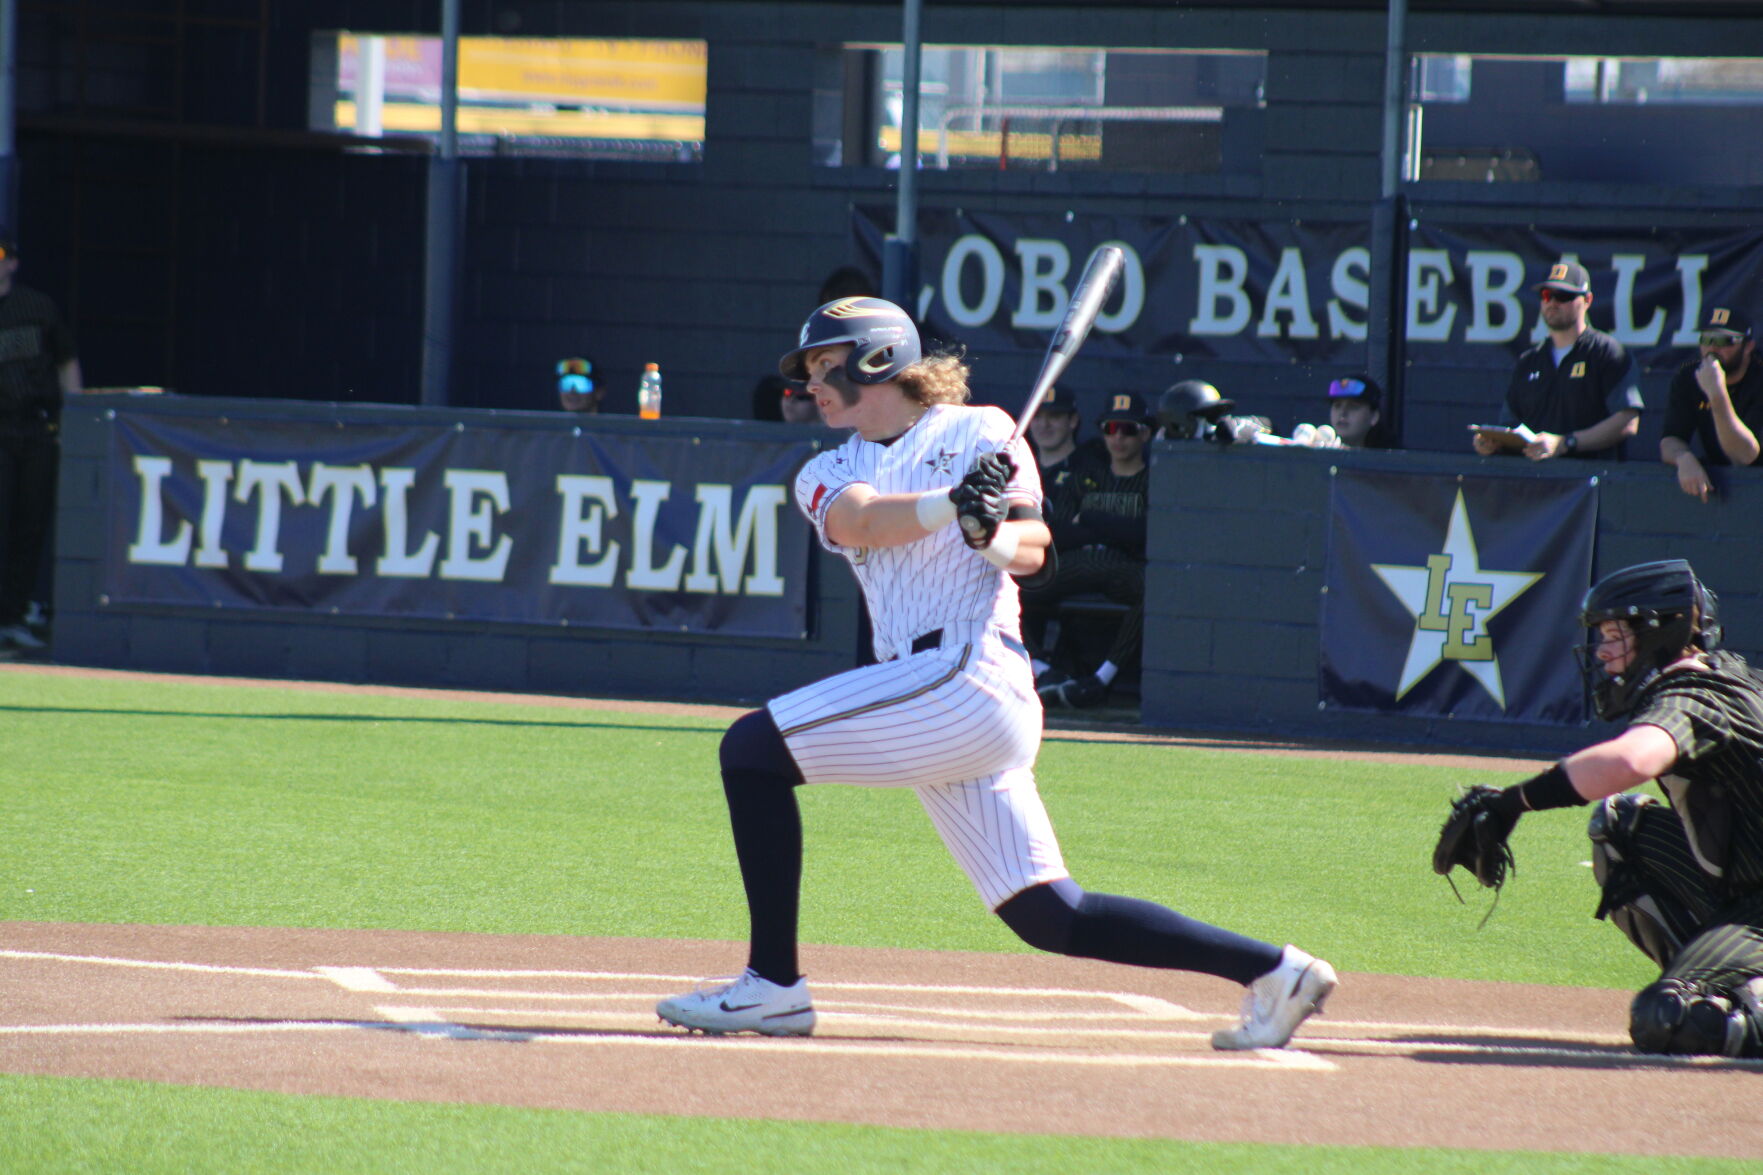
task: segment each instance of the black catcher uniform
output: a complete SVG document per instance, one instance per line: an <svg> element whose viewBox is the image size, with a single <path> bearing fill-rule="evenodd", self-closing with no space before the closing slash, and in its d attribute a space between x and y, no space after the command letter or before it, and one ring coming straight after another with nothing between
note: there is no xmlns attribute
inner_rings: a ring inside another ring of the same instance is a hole
<svg viewBox="0 0 1763 1175"><path fill-rule="evenodd" d="M1714 652L1707 671L1660 674L1641 690L1629 723L1658 725L1675 741L1680 755L1671 771L1658 779L1670 806L1633 793L1608 798L1595 810L1590 829L1594 844L1594 866L1605 888L1599 916L1610 915L1663 968L1660 981L1647 990L1664 989L1693 1012L1696 999L1711 999L1722 1017L1720 1048L1666 1048L1659 1051L1708 1051L1763 1057L1763 684L1737 654Z"/></svg>
<svg viewBox="0 0 1763 1175"><path fill-rule="evenodd" d="M1602 893L1596 916L1612 921L1661 968L1660 977L1636 994L1630 1009L1630 1037L1641 1052L1763 1058L1763 683L1740 656L1722 650L1716 599L1681 558L1631 566L1607 576L1587 592L1580 617L1590 632L1582 663L1599 718L1627 720L1623 733L1565 759L1532 779L1508 789L1475 788L1456 803L1433 856L1436 872L1467 864L1483 885L1498 887L1512 858L1505 840L1523 813L1591 803L1592 866ZM1655 778L1668 802L1630 789Z"/></svg>

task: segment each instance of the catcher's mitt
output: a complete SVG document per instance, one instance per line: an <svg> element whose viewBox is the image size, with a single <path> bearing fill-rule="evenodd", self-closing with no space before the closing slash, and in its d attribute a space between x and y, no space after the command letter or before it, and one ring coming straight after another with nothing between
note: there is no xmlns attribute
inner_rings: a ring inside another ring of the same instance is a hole
<svg viewBox="0 0 1763 1175"><path fill-rule="evenodd" d="M1466 868L1482 886L1499 891L1510 872L1516 872L1514 856L1507 842L1516 821L1499 802L1503 790L1485 785L1476 785L1467 789L1453 802L1451 813L1442 826L1431 858L1434 871L1450 880L1451 870L1459 865Z"/></svg>

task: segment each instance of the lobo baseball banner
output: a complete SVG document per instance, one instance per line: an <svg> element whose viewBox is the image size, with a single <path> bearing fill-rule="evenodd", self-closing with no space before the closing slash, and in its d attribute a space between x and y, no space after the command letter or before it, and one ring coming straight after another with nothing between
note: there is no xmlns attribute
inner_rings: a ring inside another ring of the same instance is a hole
<svg viewBox="0 0 1763 1175"><path fill-rule="evenodd" d="M919 291L915 313L933 332L980 352L1041 351L1092 249L1107 242L1123 248L1126 262L1120 287L1100 316L1086 351L1093 356L1159 360L1158 374L1166 374L1168 361L1363 363L1370 285L1369 223L975 213L929 207L920 212ZM1763 234L1752 228L1587 229L1576 226L1443 225L1422 220L1412 224L1406 263L1406 353L1415 365L1509 370L1516 355L1544 334L1532 288L1558 259L1575 259L1589 268L1593 288L1592 322L1632 349L1646 369L1676 367L1695 344L1700 314L1709 304L1747 305L1763 283ZM856 245L877 274L891 211L855 208L853 226Z"/></svg>
<svg viewBox="0 0 1763 1175"><path fill-rule="evenodd" d="M1589 583L1596 518L1596 490L1589 480L1538 481L1534 479L1403 474L1342 468L1332 480L1330 536L1321 617L1320 693L1325 707L1569 725L1586 721L1583 687L1572 651L1582 632L1577 623L1577 607Z"/></svg>
<svg viewBox="0 0 1763 1175"><path fill-rule="evenodd" d="M1589 269L1592 291L1591 322L1626 346L1644 370L1676 369L1695 348L1705 307L1721 305L1750 306L1763 281L1763 236L1753 229L1710 228L1598 229L1539 226L1450 225L1421 221L1411 229L1408 256L1408 354L1431 366L1484 367L1507 374L1517 353L1546 336L1532 287L1555 260L1574 260Z"/></svg>
<svg viewBox="0 0 1763 1175"><path fill-rule="evenodd" d="M795 637L807 634L808 537L789 503L788 486L811 451L807 443L541 430L226 420L142 414L119 419L113 434L106 548L101 589L109 602Z"/></svg>
<svg viewBox="0 0 1763 1175"><path fill-rule="evenodd" d="M1096 246L1113 243L1125 250L1126 264L1118 288L1097 319L1087 350L1098 355L1273 360L1330 360L1366 338L1369 269L1368 228L1363 224L1093 216L1076 219L1020 214L979 214L947 209L923 209L919 215L921 292L914 313L937 334L962 341L972 350L1044 349L1046 334L1057 327L1087 257ZM879 273L882 242L891 214L856 208L854 227L859 248Z"/></svg>

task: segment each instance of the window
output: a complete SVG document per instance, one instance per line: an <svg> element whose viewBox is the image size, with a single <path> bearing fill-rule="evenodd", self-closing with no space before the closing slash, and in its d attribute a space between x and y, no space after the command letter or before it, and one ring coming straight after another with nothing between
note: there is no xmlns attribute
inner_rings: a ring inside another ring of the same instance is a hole
<svg viewBox="0 0 1763 1175"><path fill-rule="evenodd" d="M1409 178L1479 182L1536 181L1632 184L1754 186L1763 184L1763 160L1756 152L1733 149L1734 137L1761 115L1733 108L1763 105L1763 58L1604 58L1596 57L1428 54L1414 58L1408 144Z"/></svg>
<svg viewBox="0 0 1763 1175"><path fill-rule="evenodd" d="M704 41L615 40L464 37L459 40L457 130L461 153L551 155L692 162L702 158L705 116L707 46ZM410 136L439 139L442 41L435 37L328 32L315 34L311 127L371 137Z"/></svg>
<svg viewBox="0 0 1763 1175"><path fill-rule="evenodd" d="M922 53L918 124L921 168L1218 172L1222 169L1224 126L1230 111L1262 106L1266 59L1263 52L1115 49L1064 47L925 46ZM897 167L902 143L904 52L898 45L856 44L842 47L842 85L822 91L821 102L842 102L838 116L817 110L817 157L825 164Z"/></svg>
<svg viewBox="0 0 1763 1175"><path fill-rule="evenodd" d="M1763 59L1729 58L1653 58L1639 59L1574 57L1565 60L1565 89L1567 101L1577 103L1676 103L1733 105L1763 105Z"/></svg>

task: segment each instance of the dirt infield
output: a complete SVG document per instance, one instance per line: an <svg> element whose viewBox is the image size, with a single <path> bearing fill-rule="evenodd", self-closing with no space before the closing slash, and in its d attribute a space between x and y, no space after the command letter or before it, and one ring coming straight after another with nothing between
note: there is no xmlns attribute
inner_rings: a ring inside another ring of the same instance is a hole
<svg viewBox="0 0 1763 1175"><path fill-rule="evenodd" d="M0 923L0 1072L123 1078L313 1094L645 1113L833 1121L911 1127L1281 1143L1526 1149L1763 1159L1763 1119L1734 1111L1756 1101L1763 1063L1636 1057L1622 1038L1627 992L1346 974L1325 1015L1310 1022L1290 1049L1221 1055L1208 1047L1209 1032L1231 1020L1239 990L1214 978L1038 956L805 947L822 1023L811 1040L692 1037L655 1020L653 1000L734 965L741 949L730 943L320 930Z"/></svg>

